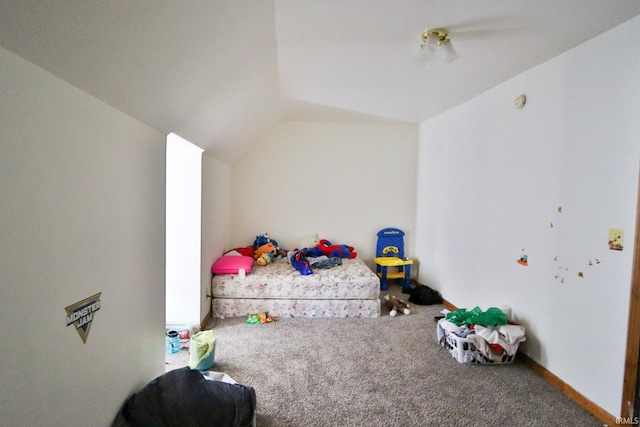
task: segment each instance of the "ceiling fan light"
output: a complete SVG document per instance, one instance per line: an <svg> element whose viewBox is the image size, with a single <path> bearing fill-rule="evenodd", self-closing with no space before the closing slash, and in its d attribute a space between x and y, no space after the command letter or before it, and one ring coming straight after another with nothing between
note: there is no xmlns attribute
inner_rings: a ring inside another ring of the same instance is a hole
<svg viewBox="0 0 640 427"><path fill-rule="evenodd" d="M451 62L457 59L459 55L455 50L450 40L446 40L440 45L438 50L438 54L441 59L441 62L447 62L445 63Z"/></svg>
<svg viewBox="0 0 640 427"><path fill-rule="evenodd" d="M424 67L428 67L434 63L442 63L451 62L458 58L459 54L455 50L448 36L447 30L443 29L435 29L431 30L427 30L421 35L422 42L419 56L417 60L418 64Z"/></svg>
<svg viewBox="0 0 640 427"><path fill-rule="evenodd" d="M438 52L439 48L437 38L433 36L427 38L421 46L418 58L418 64L426 67L432 63L437 61Z"/></svg>

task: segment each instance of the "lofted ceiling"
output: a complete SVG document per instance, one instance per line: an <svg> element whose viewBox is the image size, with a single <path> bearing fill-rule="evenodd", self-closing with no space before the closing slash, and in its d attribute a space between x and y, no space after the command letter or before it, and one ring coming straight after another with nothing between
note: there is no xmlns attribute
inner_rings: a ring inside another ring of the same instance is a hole
<svg viewBox="0 0 640 427"><path fill-rule="evenodd" d="M187 0L183 1L133 0L88 1L84 0L0 0L0 45L75 86L164 133L175 132L210 152L217 158L230 163L251 146L258 135L283 120L419 123L447 110L640 14L640 2L633 0L457 0ZM460 57L453 63L421 69L415 62L423 30L445 26Z"/></svg>

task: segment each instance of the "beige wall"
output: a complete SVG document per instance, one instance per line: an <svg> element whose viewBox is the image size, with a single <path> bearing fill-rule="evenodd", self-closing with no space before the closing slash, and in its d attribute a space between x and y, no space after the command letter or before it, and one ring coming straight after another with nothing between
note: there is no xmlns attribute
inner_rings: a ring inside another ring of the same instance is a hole
<svg viewBox="0 0 640 427"><path fill-rule="evenodd" d="M233 165L232 182L232 246L250 246L257 235L267 232L286 249L294 249L301 237L316 232L333 243L354 246L361 257L370 262L374 256L377 230L390 226L396 226L406 230L408 254L412 245L415 214L415 185L418 130L416 125L392 124L284 122L265 135L242 159Z"/></svg>
<svg viewBox="0 0 640 427"><path fill-rule="evenodd" d="M164 371L164 310L165 136L115 110L5 50L0 48L0 254L0 378L0 426L30 426L109 425L128 395ZM100 310L95 313L87 341L83 342L73 326L66 326L66 307L97 293L102 293Z"/></svg>
<svg viewBox="0 0 640 427"><path fill-rule="evenodd" d="M210 156L205 152L202 156L202 247L200 320L204 319L210 310L210 299L206 296L210 295L211 271L211 266L216 259L221 256L225 248L229 245L231 233L231 166Z"/></svg>
<svg viewBox="0 0 640 427"><path fill-rule="evenodd" d="M441 290L446 299L459 307L511 305L517 320L527 327L527 341L521 349L580 393L615 416L619 414L623 380L638 184L640 118L640 46L631 44L619 45L618 41L640 38L640 17L629 22L503 84L421 126L416 255L422 261L421 280ZM626 248L622 251L611 251L607 243L611 228L624 229ZM515 109L511 101L522 92L529 98L524 109ZM528 268L515 262L522 254L528 255Z"/></svg>

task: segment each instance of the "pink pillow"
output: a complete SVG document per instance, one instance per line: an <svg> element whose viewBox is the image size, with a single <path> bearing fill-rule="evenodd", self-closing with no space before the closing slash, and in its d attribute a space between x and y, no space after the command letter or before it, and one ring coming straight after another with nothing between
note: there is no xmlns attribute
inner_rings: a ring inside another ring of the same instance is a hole
<svg viewBox="0 0 640 427"><path fill-rule="evenodd" d="M215 274L238 274L241 269L245 269L245 273L249 273L253 264L254 260L251 256L243 256L227 255L219 258L212 266L212 272Z"/></svg>

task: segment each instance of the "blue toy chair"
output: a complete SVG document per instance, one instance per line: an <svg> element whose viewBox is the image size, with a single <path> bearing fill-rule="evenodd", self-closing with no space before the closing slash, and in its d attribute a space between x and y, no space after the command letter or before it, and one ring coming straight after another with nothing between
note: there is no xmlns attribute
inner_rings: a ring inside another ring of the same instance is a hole
<svg viewBox="0 0 640 427"><path fill-rule="evenodd" d="M401 279L403 290L411 290L410 277L410 271L413 260L406 258L404 254L404 232L396 228L385 228L377 233L378 238L377 244L375 261L377 273L381 280L380 285L380 290L388 290L388 279Z"/></svg>

